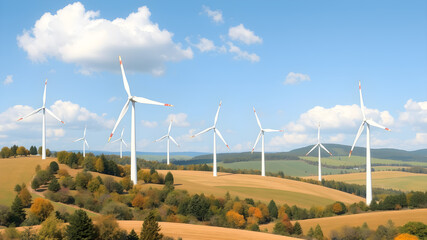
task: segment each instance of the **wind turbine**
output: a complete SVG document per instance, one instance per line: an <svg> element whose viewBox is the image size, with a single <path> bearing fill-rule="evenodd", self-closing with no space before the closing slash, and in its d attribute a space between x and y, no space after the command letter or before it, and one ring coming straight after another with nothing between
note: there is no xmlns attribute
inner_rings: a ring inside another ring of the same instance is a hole
<svg viewBox="0 0 427 240"><path fill-rule="evenodd" d="M318 181L320 181L322 180L321 173L321 148L322 148L328 153L332 156L332 155L320 142L320 123L318 126L318 143L314 146L313 147L306 155L306 156L310 154L317 146L318 148Z"/></svg>
<svg viewBox="0 0 427 240"><path fill-rule="evenodd" d="M86 144L89 149L88 141L87 143L86 136L86 126L84 130L84 135L83 137L76 140L74 140L74 142L83 141L83 157L85 157L85 145L86 147Z"/></svg>
<svg viewBox="0 0 427 240"><path fill-rule="evenodd" d="M170 136L171 127L172 123L172 121L171 119L167 135L165 135L162 137L154 141L156 142L160 141L166 138L167 138L167 165L171 164L170 163L169 151L170 147L170 141L168 140L172 140L179 148L179 145L172 136Z"/></svg>
<svg viewBox="0 0 427 240"><path fill-rule="evenodd" d="M113 141L110 143L114 143L120 141L120 158L122 158L122 144L124 144L127 148L127 144L125 142L123 138L124 128L123 128L121 133L121 137L120 138Z"/></svg>
<svg viewBox="0 0 427 240"><path fill-rule="evenodd" d="M261 172L262 176L265 176L265 156L264 137L264 133L267 132L283 132L283 130L265 129L262 128L261 124L254 107L253 108L258 125L260 127L260 131L256 140L253 148L251 152L252 154L261 136L262 138L262 148L261 161Z"/></svg>
<svg viewBox="0 0 427 240"><path fill-rule="evenodd" d="M167 106L173 106L173 105L162 103L144 98L131 95L129 86L124 70L122 62L120 55L119 58L122 75L125 91L127 92L128 98L120 114L109 138L108 142L110 141L118 125L126 113L129 107L129 103L132 103L131 129L131 181L135 184L137 184L137 172L136 149L136 139L135 116L135 104L136 102L145 104L149 104Z"/></svg>
<svg viewBox="0 0 427 240"><path fill-rule="evenodd" d="M219 137L224 143L227 147L229 149L230 149L228 145L222 136L220 132L216 127L217 122L220 109L222 102L221 100L214 120L214 125L192 136L193 138L197 136L207 132L211 130L213 130L213 176L217 177L217 167L216 148L216 135L220 136Z"/></svg>
<svg viewBox="0 0 427 240"><path fill-rule="evenodd" d="M366 124L366 180L366 204L369 206L372 200L372 188L371 169L371 165L370 142L370 126L372 126L384 129L388 131L390 131L390 129L383 126L375 122L371 119L366 119L365 111L363 101L361 89L361 84L359 80L359 84L360 102L363 119L358 131L352 147L350 151L349 156L350 157L357 141L364 129L364 128Z"/></svg>
<svg viewBox="0 0 427 240"><path fill-rule="evenodd" d="M47 108L46 107L46 92L47 80L46 78L45 83L43 98L43 106L40 108L35 110L29 114L25 116L18 119L17 121L23 120L24 119L41 111L42 111L43 116L42 125L42 159L46 159L46 113L45 115L46 112L59 121L63 124L66 124L55 115Z"/></svg>

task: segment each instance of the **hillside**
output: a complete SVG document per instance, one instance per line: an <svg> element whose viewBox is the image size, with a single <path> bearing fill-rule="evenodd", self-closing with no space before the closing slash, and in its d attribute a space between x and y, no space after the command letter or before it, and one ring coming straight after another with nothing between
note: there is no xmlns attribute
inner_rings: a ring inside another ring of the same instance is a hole
<svg viewBox="0 0 427 240"><path fill-rule="evenodd" d="M365 200L363 198L336 190L316 185L298 181L273 177L263 177L258 175L240 174L218 173L218 177L213 177L212 172L194 171L189 171L171 170L175 180L175 188L180 189L184 189L191 193L204 193L206 196L212 194L219 197L224 196L228 192L233 196L238 196L242 199L247 198L252 198L255 200L260 200L266 203L273 199L279 204L296 205L300 207L310 208L312 206L324 206L339 200L347 204ZM143 187L161 187L160 185L150 184L144 184ZM165 175L169 170L159 170L159 172Z"/></svg>
<svg viewBox="0 0 427 240"><path fill-rule="evenodd" d="M404 191L427 191L427 174L422 174L405 172L395 171L382 171L380 172L372 172L372 181L373 187L383 188L388 189L394 189ZM333 180L362 185L366 185L366 173L349 173L351 174L328 175L322 177L326 180ZM303 177L309 179L317 179L317 177Z"/></svg>

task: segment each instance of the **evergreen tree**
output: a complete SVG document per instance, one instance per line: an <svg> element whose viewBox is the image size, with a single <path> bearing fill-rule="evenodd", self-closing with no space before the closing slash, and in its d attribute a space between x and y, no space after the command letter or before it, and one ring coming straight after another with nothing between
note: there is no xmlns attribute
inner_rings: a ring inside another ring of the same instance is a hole
<svg viewBox="0 0 427 240"><path fill-rule="evenodd" d="M49 166L49 169L51 173L57 173L58 169L59 171L59 166L57 162L53 161L52 161Z"/></svg>
<svg viewBox="0 0 427 240"><path fill-rule="evenodd" d="M88 216L85 211L79 209L74 212L75 213L71 215L69 220L69 224L66 229L66 236L70 239L84 239L86 240L97 239L98 235L96 230L93 224L91 219Z"/></svg>
<svg viewBox="0 0 427 240"><path fill-rule="evenodd" d="M278 209L274 201L272 200L271 200L268 206L268 210L269 210L270 217L275 218L277 218L278 214Z"/></svg>
<svg viewBox="0 0 427 240"><path fill-rule="evenodd" d="M127 240L139 240L139 238L137 234L134 230L133 228L132 230L127 237Z"/></svg>
<svg viewBox="0 0 427 240"><path fill-rule="evenodd" d="M294 234L299 236L303 234L302 228L300 224L298 223L300 222L296 222L293 228L293 234Z"/></svg>
<svg viewBox="0 0 427 240"><path fill-rule="evenodd" d="M57 179L54 177L51 181L48 186L48 190L53 191L51 192L56 192L60 190L60 188L61 188L59 183Z"/></svg>
<svg viewBox="0 0 427 240"><path fill-rule="evenodd" d="M323 240L323 236L324 238L322 230L319 224L317 224L314 231L313 237L317 239L318 240Z"/></svg>
<svg viewBox="0 0 427 240"><path fill-rule="evenodd" d="M41 182L39 178L38 177L34 177L31 183L31 187L32 189L36 189L40 187L41 186Z"/></svg>
<svg viewBox="0 0 427 240"><path fill-rule="evenodd" d="M22 190L21 185L17 184L16 185L14 189L14 191L18 193Z"/></svg>
<svg viewBox="0 0 427 240"><path fill-rule="evenodd" d="M16 156L17 155L16 151L17 153L18 146L17 145L13 145L10 149L11 151L11 155L9 156Z"/></svg>
<svg viewBox="0 0 427 240"><path fill-rule="evenodd" d="M165 177L165 185L173 185L174 183L174 178L171 172L168 172Z"/></svg>
<svg viewBox="0 0 427 240"><path fill-rule="evenodd" d="M21 200L17 194L11 206L11 222L15 223L15 226L19 226L25 219L26 214Z"/></svg>
<svg viewBox="0 0 427 240"><path fill-rule="evenodd" d="M31 146L30 149L30 154L33 155L37 155L37 150L36 146Z"/></svg>
<svg viewBox="0 0 427 240"><path fill-rule="evenodd" d="M308 237L313 237L314 235L314 231L312 227L311 226L307 234Z"/></svg>
<svg viewBox="0 0 427 240"><path fill-rule="evenodd" d="M160 240L163 238L163 234L159 233L161 229L156 220L153 212L151 211L147 217L145 219L143 225L143 227L140 238L142 240Z"/></svg>

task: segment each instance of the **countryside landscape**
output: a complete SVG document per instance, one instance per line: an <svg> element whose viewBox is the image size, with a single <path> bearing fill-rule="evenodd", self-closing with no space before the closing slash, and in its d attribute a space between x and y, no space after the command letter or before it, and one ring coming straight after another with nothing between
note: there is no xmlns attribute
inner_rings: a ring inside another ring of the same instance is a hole
<svg viewBox="0 0 427 240"><path fill-rule="evenodd" d="M243 239L378 240L427 239L427 67L426 1L348 1L344 2L294 1L267 2L257 1L125 1L115 2L93 1L49 1L0 2L1 63L0 108L0 239L176 240Z"/></svg>

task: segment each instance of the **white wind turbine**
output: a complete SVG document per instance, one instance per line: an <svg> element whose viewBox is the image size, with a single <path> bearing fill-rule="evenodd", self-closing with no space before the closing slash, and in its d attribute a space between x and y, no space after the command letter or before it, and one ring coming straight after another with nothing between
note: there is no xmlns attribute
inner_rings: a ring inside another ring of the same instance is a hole
<svg viewBox="0 0 427 240"><path fill-rule="evenodd" d="M253 108L257 122L260 128L260 131L256 140L253 148L251 152L252 154L260 138L262 138L262 143L261 166L261 172L262 176L265 176L265 156L264 137L264 133L267 132L283 132L283 130L265 129L263 129L260 122L256 112L255 109L256 108Z"/></svg>
<svg viewBox="0 0 427 240"><path fill-rule="evenodd" d="M372 200L372 188L371 169L371 165L370 142L370 126L374 126L380 128L390 131L390 129L383 126L377 123L370 119L366 119L365 112L365 107L363 103L363 101L361 89L361 84L359 80L359 84L360 102L363 119L358 131L352 147L350 151L349 156L350 157L357 141L364 129L365 124L366 126L366 180L366 204L369 206Z"/></svg>
<svg viewBox="0 0 427 240"><path fill-rule="evenodd" d="M114 143L120 141L120 158L122 158L122 145L124 144L126 148L127 146L127 145L124 140L123 137L124 129L123 127L120 138L113 141L110 143Z"/></svg>
<svg viewBox="0 0 427 240"><path fill-rule="evenodd" d="M46 107L46 92L47 80L46 78L45 83L43 99L43 106L40 108L35 110L29 114L25 116L18 119L17 121L23 120L24 119L28 117L41 111L42 111L43 116L42 125L42 159L46 159L46 113L45 115L46 112L50 114L53 117L62 123L64 124L66 124L55 115L47 108Z"/></svg>
<svg viewBox="0 0 427 240"><path fill-rule="evenodd" d="M219 137L224 143L227 147L229 149L230 149L228 145L222 136L220 132L216 127L217 122L220 109L222 101L221 103L221 100L214 120L214 125L192 136L193 138L197 136L207 132L211 130L213 130L213 176L217 177L217 167L216 148L216 135L220 136Z"/></svg>
<svg viewBox="0 0 427 240"><path fill-rule="evenodd" d="M332 156L332 154L321 144L320 139L320 123L318 126L318 143L315 145L313 147L306 155L306 156L310 154L317 146L318 148L318 181L320 181L322 180L321 169L321 148L322 148L328 153Z"/></svg>
<svg viewBox="0 0 427 240"><path fill-rule="evenodd" d="M135 184L137 184L137 171L136 150L136 139L135 116L135 104L136 102L140 103L157 105L168 106L173 106L173 105L162 103L144 98L142 97L132 96L130 90L128 82L126 77L121 59L120 55L119 57L120 65L123 79L124 87L128 95L128 99L125 104L110 135L108 142L110 141L119 123L126 113L128 109L130 103L132 103L131 129L131 181Z"/></svg>
<svg viewBox="0 0 427 240"><path fill-rule="evenodd" d="M83 141L83 157L85 157L85 150L86 144L89 149L88 141L87 143L86 136L86 126L84 130L84 135L83 137L76 140L74 140L74 142Z"/></svg>
<svg viewBox="0 0 427 240"><path fill-rule="evenodd" d="M170 155L169 151L170 147L170 140L172 140L179 148L179 145L172 136L170 136L171 127L172 123L172 119L170 122L170 124L168 130L168 131L167 135L165 135L162 137L154 141L156 142L160 141L166 138L167 138L167 165L171 164L170 163Z"/></svg>

